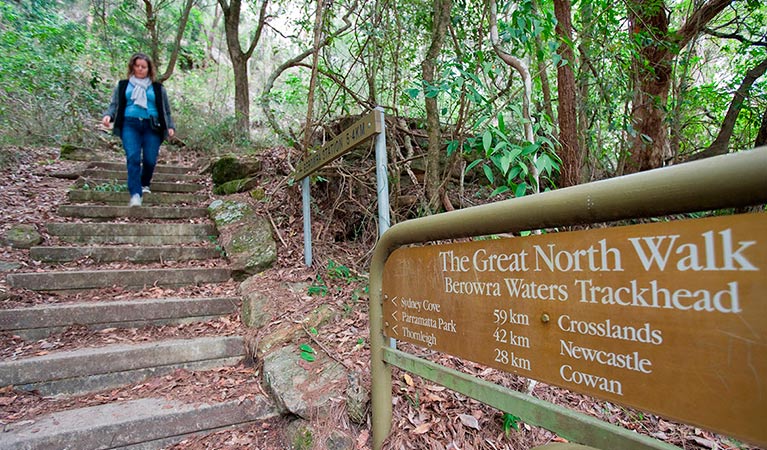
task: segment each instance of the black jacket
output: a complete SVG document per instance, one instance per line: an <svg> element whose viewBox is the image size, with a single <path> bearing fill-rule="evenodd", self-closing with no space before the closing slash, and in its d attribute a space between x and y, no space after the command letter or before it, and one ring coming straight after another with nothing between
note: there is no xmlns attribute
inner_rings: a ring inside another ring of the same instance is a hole
<svg viewBox="0 0 767 450"><path fill-rule="evenodd" d="M112 99L108 110L104 115L110 116L113 123L113 134L121 137L121 131L125 116L124 115L127 104L126 92L128 84L128 80L120 80L117 86L113 92ZM160 82L153 82L152 85L155 95L155 104L159 115L159 119L163 132L164 139L168 137L167 129L176 129L171 115L169 102L166 90Z"/></svg>

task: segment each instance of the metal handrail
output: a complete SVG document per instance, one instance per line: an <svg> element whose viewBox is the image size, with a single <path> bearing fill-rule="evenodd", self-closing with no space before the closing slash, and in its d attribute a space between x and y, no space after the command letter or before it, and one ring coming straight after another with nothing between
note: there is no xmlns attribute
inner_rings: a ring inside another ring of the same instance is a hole
<svg viewBox="0 0 767 450"><path fill-rule="evenodd" d="M394 225L381 237L374 251L370 273L370 333L372 384L371 396L373 415L373 449L379 450L390 431L392 414L391 391L391 368L385 361L385 338L383 332L382 308L383 272L386 261L393 251L404 245L440 240L567 226L686 213L767 203L767 146L756 149L624 176L543 193L411 220Z"/></svg>

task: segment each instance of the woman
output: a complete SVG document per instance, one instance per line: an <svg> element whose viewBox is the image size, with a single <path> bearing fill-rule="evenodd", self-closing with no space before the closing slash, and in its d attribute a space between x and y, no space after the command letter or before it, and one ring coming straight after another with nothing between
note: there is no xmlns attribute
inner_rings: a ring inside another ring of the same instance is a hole
<svg viewBox="0 0 767 450"><path fill-rule="evenodd" d="M161 142L166 138L172 138L175 133L175 125L172 119L167 93L161 83L154 82L155 68L149 56L137 52L129 59L127 79L119 82L113 93L111 103L102 120L103 126L108 127L110 122L114 123L113 134L121 137L127 160L128 186L130 197L129 206L141 206L143 193L150 193L150 184L157 161Z"/></svg>

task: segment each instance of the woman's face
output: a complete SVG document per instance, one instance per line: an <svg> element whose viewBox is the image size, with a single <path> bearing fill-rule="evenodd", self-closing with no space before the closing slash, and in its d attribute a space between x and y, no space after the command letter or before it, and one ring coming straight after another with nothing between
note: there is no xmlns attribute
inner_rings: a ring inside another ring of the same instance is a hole
<svg viewBox="0 0 767 450"><path fill-rule="evenodd" d="M140 58L135 60L132 68L133 74L136 78L142 79L147 77L149 72L148 62Z"/></svg>

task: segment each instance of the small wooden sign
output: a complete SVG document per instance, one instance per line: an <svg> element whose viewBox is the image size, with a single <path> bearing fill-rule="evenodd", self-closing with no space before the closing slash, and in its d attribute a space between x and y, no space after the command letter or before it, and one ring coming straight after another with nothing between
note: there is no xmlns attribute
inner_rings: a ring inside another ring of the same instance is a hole
<svg viewBox="0 0 767 450"><path fill-rule="evenodd" d="M345 130L335 138L326 144L319 150L298 163L294 174L293 179L297 181L307 176L347 152L355 146L374 134L382 133L381 115L381 111L373 110L370 113L363 117L350 127Z"/></svg>
<svg viewBox="0 0 767 450"><path fill-rule="evenodd" d="M385 265L383 283L384 335L538 380L679 420L767 446L767 214L761 213L531 236L399 249L392 254Z"/></svg>

